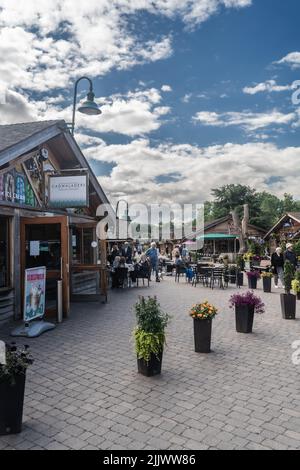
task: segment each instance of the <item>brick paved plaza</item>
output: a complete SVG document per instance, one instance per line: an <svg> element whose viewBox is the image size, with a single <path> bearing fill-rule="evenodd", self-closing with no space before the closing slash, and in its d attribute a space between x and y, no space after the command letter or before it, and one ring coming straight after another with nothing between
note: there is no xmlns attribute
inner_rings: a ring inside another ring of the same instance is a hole
<svg viewBox="0 0 300 470"><path fill-rule="evenodd" d="M54 331L30 342L36 360L28 375L23 434L0 438L0 449L203 449L300 449L300 404L299 381L300 367L292 364L292 343L300 338L300 321L285 321L281 318L279 293L264 294L259 286L258 292L266 302L267 310L264 316L256 316L253 335L242 335L235 332L234 314L228 307L228 299L234 288L223 291L190 286L182 279L179 285L169 278L148 288L124 290L113 293L107 305L89 304L73 305L71 319L65 322ZM132 306L140 294L157 295L164 309L174 317L168 331L168 345L164 353L162 377L146 378L137 374L136 360L131 339L131 331L135 322ZM197 355L193 349L193 324L186 312L193 302L207 299L216 304L222 312L213 323L213 353L209 355ZM0 331L2 340L10 330L7 326Z"/></svg>

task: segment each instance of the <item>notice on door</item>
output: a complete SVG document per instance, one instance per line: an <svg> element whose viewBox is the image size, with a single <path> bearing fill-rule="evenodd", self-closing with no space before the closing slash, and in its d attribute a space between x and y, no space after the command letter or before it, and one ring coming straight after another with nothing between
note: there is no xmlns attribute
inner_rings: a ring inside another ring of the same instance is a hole
<svg viewBox="0 0 300 470"><path fill-rule="evenodd" d="M39 256L40 254L40 242L38 241L30 241L30 256Z"/></svg>

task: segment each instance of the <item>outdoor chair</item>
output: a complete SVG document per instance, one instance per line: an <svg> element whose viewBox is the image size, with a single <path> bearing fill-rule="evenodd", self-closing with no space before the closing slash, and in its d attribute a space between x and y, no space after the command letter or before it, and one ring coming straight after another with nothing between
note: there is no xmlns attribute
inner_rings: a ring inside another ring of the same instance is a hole
<svg viewBox="0 0 300 470"><path fill-rule="evenodd" d="M211 284L211 288L214 289L216 283L220 288L224 289L224 281L223 283L224 275L224 269L222 268L214 268L212 269Z"/></svg>
<svg viewBox="0 0 300 470"><path fill-rule="evenodd" d="M208 271L205 267L198 265L196 269L195 268L195 273L192 284L193 285L196 287L198 283L202 282L203 286L208 286Z"/></svg>
<svg viewBox="0 0 300 470"><path fill-rule="evenodd" d="M137 287L139 287L139 280L142 280L143 284L144 287L145 283L145 279L147 282L148 287L150 286L151 272L151 268L148 269L150 270L142 270L138 272L136 277Z"/></svg>
<svg viewBox="0 0 300 470"><path fill-rule="evenodd" d="M117 282L117 287L119 287L124 288L125 286L128 287L128 268L123 267L119 267L115 269L115 274Z"/></svg>

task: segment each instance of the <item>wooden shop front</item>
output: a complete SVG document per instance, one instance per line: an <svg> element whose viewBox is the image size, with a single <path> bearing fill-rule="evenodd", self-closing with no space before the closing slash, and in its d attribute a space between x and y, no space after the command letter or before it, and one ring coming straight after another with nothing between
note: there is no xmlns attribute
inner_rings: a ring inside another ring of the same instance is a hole
<svg viewBox="0 0 300 470"><path fill-rule="evenodd" d="M106 244L97 240L96 227L99 220L96 216L97 207L102 203L108 203L106 196L76 142L68 130L64 121L51 121L0 126L0 322L13 316L16 320L22 318L23 310L24 277L25 269L42 266L46 266L46 309L48 315L55 315L57 308L57 282L62 280L63 304L64 317L69 315L71 301L106 299L107 294L106 281ZM68 175L70 181L76 180L77 175L87 175L87 204L79 209L51 207L49 196L49 178L54 175Z"/></svg>

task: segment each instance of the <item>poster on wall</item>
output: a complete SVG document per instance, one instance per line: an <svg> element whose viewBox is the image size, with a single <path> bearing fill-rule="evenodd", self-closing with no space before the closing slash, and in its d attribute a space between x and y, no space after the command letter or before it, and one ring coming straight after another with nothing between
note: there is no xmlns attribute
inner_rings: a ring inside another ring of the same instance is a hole
<svg viewBox="0 0 300 470"><path fill-rule="evenodd" d="M32 189L29 183L25 174L21 173L21 171L16 171L13 169L5 173L0 174L0 201L2 201L35 207L36 205L36 200Z"/></svg>
<svg viewBox="0 0 300 470"><path fill-rule="evenodd" d="M45 301L46 279L46 267L38 267L25 270L25 278L24 301L24 321L28 322L38 318L42 318L45 313Z"/></svg>
<svg viewBox="0 0 300 470"><path fill-rule="evenodd" d="M88 187L88 174L72 176L49 176L49 207L58 208L72 208L87 207L89 206L88 195L89 194Z"/></svg>

